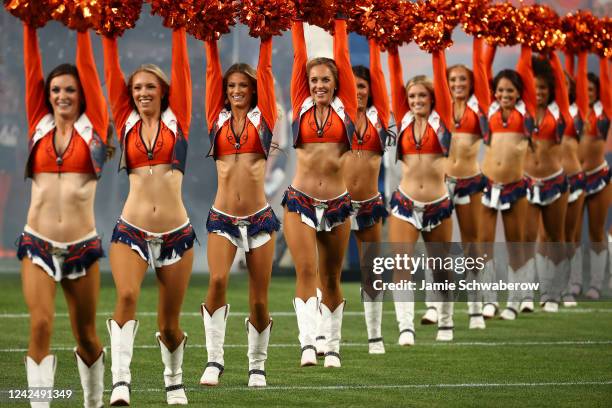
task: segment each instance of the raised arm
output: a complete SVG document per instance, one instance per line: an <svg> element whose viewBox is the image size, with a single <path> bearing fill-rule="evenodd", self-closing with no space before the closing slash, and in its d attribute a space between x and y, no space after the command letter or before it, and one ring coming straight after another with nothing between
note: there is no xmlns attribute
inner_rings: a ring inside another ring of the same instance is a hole
<svg viewBox="0 0 612 408"><path fill-rule="evenodd" d="M28 138L33 136L37 123L49 112L45 102L44 87L44 79L41 59L36 30L28 25L24 24L24 54L26 111L28 123Z"/></svg>
<svg viewBox="0 0 612 408"><path fill-rule="evenodd" d="M207 125L209 129L212 129L214 124L217 119L219 114L223 108L224 102L223 77L217 42L216 40L205 41L206 61L206 81L205 102Z"/></svg>
<svg viewBox="0 0 612 408"><path fill-rule="evenodd" d="M375 41L371 40L369 42L371 88L370 90L372 97L373 104L376 109L381 120L384 128L388 130L390 111L389 100L380 58L380 50L378 45Z"/></svg>
<svg viewBox="0 0 612 408"><path fill-rule="evenodd" d="M273 130L276 122L277 112L275 95L274 80L272 70L272 39L269 38L261 41L259 59L257 69L257 87L258 105L262 113L264 119L270 130Z"/></svg>
<svg viewBox="0 0 612 408"><path fill-rule="evenodd" d="M603 105L605 114L608 118L612 120L612 91L610 88L612 85L610 82L610 72L609 59L604 57L600 57L599 61L600 71L600 99Z"/></svg>
<svg viewBox="0 0 612 408"><path fill-rule="evenodd" d="M191 119L192 101L192 89L190 68L185 28L174 29L172 36L172 57L171 80L169 95L169 105L176 116L185 137L188 138Z"/></svg>
<svg viewBox="0 0 612 408"><path fill-rule="evenodd" d="M521 48L521 52L519 60L517 64L516 69L520 76L523 82L523 91L521 97L531 118L535 118L536 103L535 88L535 81L533 76L532 63L531 64L532 52L528 46L524 45Z"/></svg>
<svg viewBox="0 0 612 408"><path fill-rule="evenodd" d="M575 68L574 59L575 55L574 54L567 51L564 52L565 62L565 69L572 79L576 80L575 73Z"/></svg>
<svg viewBox="0 0 612 408"><path fill-rule="evenodd" d="M116 38L103 37L104 63L105 67L104 70L107 90L109 98L112 113L119 140L123 137L121 130L124 126L133 108L130 102L130 96L119 62L119 55L118 46Z"/></svg>
<svg viewBox="0 0 612 408"><path fill-rule="evenodd" d="M397 48L388 50L388 61L390 76L391 97L392 103L392 107L395 119L398 124L401 124L402 119L409 110L406 92L403 82L403 75L401 62ZM399 129L402 126L398 126Z"/></svg>
<svg viewBox="0 0 612 408"><path fill-rule="evenodd" d="M588 120L589 107L588 90L587 65L587 51L583 51L578 54L578 60L576 78L576 103L582 119L586 124Z"/></svg>
<svg viewBox="0 0 612 408"><path fill-rule="evenodd" d="M291 89L291 102L293 110L293 120L296 120L299 116L301 107L305 99L310 95L306 70L307 56L306 43L305 45L303 25L302 21L294 21L292 25L292 37L294 52L294 60L292 72Z"/></svg>
<svg viewBox="0 0 612 408"><path fill-rule="evenodd" d="M550 56L551 65L553 70L555 85L555 100L560 110L560 112L564 120L566 128L573 121L569 111L569 97L563 67L559 58L555 52L552 52Z"/></svg>
<svg viewBox="0 0 612 408"><path fill-rule="evenodd" d="M447 69L444 50L439 50L432 53L434 91L435 97L435 110L440 116L446 128L450 130L454 124L452 118L452 103L446 72Z"/></svg>
<svg viewBox="0 0 612 408"><path fill-rule="evenodd" d="M90 38L89 32L78 32L77 39L76 65L79 73L86 103L86 115L92 123L94 129L104 142L107 143L109 117L106 102L103 93L97 70Z"/></svg>
<svg viewBox="0 0 612 408"><path fill-rule="evenodd" d="M473 44L473 61L474 83L474 94L476 97L481 111L486 115L487 115L491 101L490 79L488 77L487 71L490 67L485 60L484 51L484 39L476 37L474 37Z"/></svg>
<svg viewBox="0 0 612 408"><path fill-rule="evenodd" d="M496 53L497 47L483 43L484 50L483 51L483 56L485 67L487 77L490 85L492 82L494 77L493 74L493 63Z"/></svg>
<svg viewBox="0 0 612 408"><path fill-rule="evenodd" d="M335 25L333 48L334 59L338 69L338 78L339 76L337 95L344 105L346 112L352 121L355 122L357 113L357 103L356 84L351 65L349 53L349 49L346 20L342 19L336 19L334 23Z"/></svg>

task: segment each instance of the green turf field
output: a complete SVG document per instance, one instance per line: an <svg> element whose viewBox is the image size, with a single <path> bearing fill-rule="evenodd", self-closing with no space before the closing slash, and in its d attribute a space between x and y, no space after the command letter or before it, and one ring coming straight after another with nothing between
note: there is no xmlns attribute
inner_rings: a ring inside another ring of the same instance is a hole
<svg viewBox="0 0 612 408"><path fill-rule="evenodd" d="M416 346L404 349L396 344L398 334L392 303L384 305L383 330L387 354L378 356L368 355L365 327L357 282L343 285L347 306L342 332L342 369L327 369L322 366L300 368L296 321L292 306L294 280L286 277L273 278L270 294L270 308L274 321L267 365L268 388L252 390L247 387L246 333L244 327L246 312L246 279L241 276L232 277L228 297L231 307L226 338L225 359L226 369L219 387L205 388L198 384L206 359L199 305L206 291L207 275L194 275L183 309L182 326L189 336L183 369L188 398L192 406L256 407L289 406L315 407L374 406L388 407L420 406L461 407L484 406L563 406L612 407L612 305L604 303L581 303L577 309L563 309L553 316L540 312L521 316L514 322L488 321L486 331L467 331L466 304L456 304L455 342L445 344L435 343L435 328L417 325L425 305L417 304ZM156 329L156 293L154 277L149 273L144 285L139 305L140 326L132 363L132 407L166 406L160 355L154 336ZM3 274L0 278L0 334L1 390L26 387L23 359L28 343L28 319L21 293L19 276ZM74 389L76 396L69 402L54 402L52 406L82 406L82 395L72 348L74 344L63 298L59 289L52 347L58 358L55 389ZM104 344L110 344L104 322L111 313L114 302L114 288L110 275L104 274L98 320L98 330ZM106 361L105 399L108 404L111 381L109 356ZM3 402L2 406L27 406L23 404Z"/></svg>

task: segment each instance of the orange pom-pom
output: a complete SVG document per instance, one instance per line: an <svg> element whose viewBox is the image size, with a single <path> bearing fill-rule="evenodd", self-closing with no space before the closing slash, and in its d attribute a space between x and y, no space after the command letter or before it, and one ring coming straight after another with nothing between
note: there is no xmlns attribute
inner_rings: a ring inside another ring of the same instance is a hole
<svg viewBox="0 0 612 408"><path fill-rule="evenodd" d="M575 13L569 14L562 19L562 29L566 36L565 43L565 50L571 53L578 53L582 51L589 51L593 48L594 42L593 32L598 22L597 18L593 16L591 12L581 10Z"/></svg>
<svg viewBox="0 0 612 408"><path fill-rule="evenodd" d="M194 7L195 13L187 25L187 31L195 37L203 41L216 40L223 34L229 33L230 27L236 24L236 19L239 12L239 3L231 1L215 0L194 0Z"/></svg>
<svg viewBox="0 0 612 408"><path fill-rule="evenodd" d="M417 3L416 10L417 22L414 27L414 41L418 44L420 48L430 53L448 48L453 44L452 37L452 31L459 21L458 11L462 5L453 0L428 0L430 1Z"/></svg>
<svg viewBox="0 0 612 408"><path fill-rule="evenodd" d="M193 0L147 0L151 5L151 14L161 16L163 19L163 26L170 28L180 28L185 26L195 13L194 4Z"/></svg>
<svg viewBox="0 0 612 408"><path fill-rule="evenodd" d="M337 9L337 4L335 0L294 0L297 18L298 18L312 25L318 26L330 32L333 32L334 23L334 19Z"/></svg>
<svg viewBox="0 0 612 408"><path fill-rule="evenodd" d="M33 28L39 28L44 26L48 21L52 19L52 14L58 6L62 4L61 0L4 0L5 9L13 15L21 20L29 26Z"/></svg>
<svg viewBox="0 0 612 408"><path fill-rule="evenodd" d="M485 37L486 41L491 45L500 46L509 46L518 44L518 33L519 21L518 10L509 2L494 4L488 7L484 15L485 22L487 21Z"/></svg>
<svg viewBox="0 0 612 408"><path fill-rule="evenodd" d="M558 48L562 47L565 40L565 35L562 30L561 23L561 19L553 9L548 6L536 4L536 5L522 7L518 11L518 15L520 24L519 26L518 41L530 47L534 51L546 53Z"/></svg>
<svg viewBox="0 0 612 408"><path fill-rule="evenodd" d="M357 0L350 12L349 29L377 42L383 50L400 46L404 42L410 42L412 39L413 28L415 21L415 8L413 3L399 0Z"/></svg>
<svg viewBox="0 0 612 408"><path fill-rule="evenodd" d="M249 27L249 34L253 37L260 38L266 38L281 34L281 32L289 29L295 16L295 7L293 3L285 0L243 0L240 16L240 21Z"/></svg>
<svg viewBox="0 0 612 408"><path fill-rule="evenodd" d="M139 17L142 9L143 0L99 0L101 7L101 20L98 26L95 27L97 33L105 36L112 37L120 36L128 29L133 29Z"/></svg>
<svg viewBox="0 0 612 408"><path fill-rule="evenodd" d="M487 30L485 15L490 2L490 0L460 0L459 3L460 9L458 10L461 24L464 31L468 34L479 37L485 34Z"/></svg>
<svg viewBox="0 0 612 408"><path fill-rule="evenodd" d="M605 18L599 19L593 31L593 51L603 57L612 57L612 18L606 16Z"/></svg>
<svg viewBox="0 0 612 408"><path fill-rule="evenodd" d="M99 26L102 16L102 8L101 3L97 0L64 0L62 4L57 7L52 13L53 19L60 21L69 28L79 31L85 31L90 28Z"/></svg>

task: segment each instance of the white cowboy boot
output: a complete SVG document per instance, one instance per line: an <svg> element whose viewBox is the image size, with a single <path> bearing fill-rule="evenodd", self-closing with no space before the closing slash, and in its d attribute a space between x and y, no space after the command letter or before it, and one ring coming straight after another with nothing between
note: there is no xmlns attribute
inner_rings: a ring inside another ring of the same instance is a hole
<svg viewBox="0 0 612 408"><path fill-rule="evenodd" d="M315 343L316 321L316 316L319 311L316 297L309 297L306 302L299 298L294 298L294 307L296 314L299 333L298 338L300 342L301 352L301 367L308 366L317 364Z"/></svg>
<svg viewBox="0 0 612 408"><path fill-rule="evenodd" d="M499 304L497 300L497 292L493 290L483 290L481 291L483 302L483 308L482 313L484 319L490 319L494 318L497 313L499 308ZM496 274L496 268L494 260L490 259L486 264L482 272L481 282L488 283L492 283L497 279Z"/></svg>
<svg viewBox="0 0 612 408"><path fill-rule="evenodd" d="M364 308L365 321L367 330L368 340L369 354L385 354L385 349L381 332L382 316L383 305L382 300L382 292L378 294L375 298L371 298L365 291L362 291L362 295Z"/></svg>
<svg viewBox="0 0 612 408"><path fill-rule="evenodd" d="M206 367L200 379L200 384L204 385L215 386L219 384L219 377L223 374L224 368L224 352L223 348L224 344L227 318L229 313L230 307L229 303L220 307L210 315L204 304L201 304L201 312L203 317L207 355L208 357Z"/></svg>
<svg viewBox="0 0 612 408"><path fill-rule="evenodd" d="M327 337L329 334L324 330L329 326L329 322L325 322L322 313L318 308L317 312L315 322L316 320L316 331L315 344L317 356L324 356L327 351ZM322 291L318 288L316 289L317 299L317 303L319 306L322 302Z"/></svg>
<svg viewBox="0 0 612 408"><path fill-rule="evenodd" d="M272 324L272 319L266 328L260 333L250 322L246 317L245 322L247 331L248 345L248 350L247 355L249 363L249 374L248 387L263 387L267 386L265 368L265 362L267 358L267 352Z"/></svg>
<svg viewBox="0 0 612 408"><path fill-rule="evenodd" d="M453 341L453 333L454 325L453 321L454 303L453 301L445 301L440 303L440 309L438 323L438 330L436 338L436 341Z"/></svg>
<svg viewBox="0 0 612 408"><path fill-rule="evenodd" d="M25 361L28 386L30 388L38 388L53 389L54 381L54 377L57 361L55 355L46 355L38 365L31 357L26 356ZM39 399L38 401L35 400L30 402L31 407L36 408L45 408L50 407L50 400Z"/></svg>
<svg viewBox="0 0 612 408"><path fill-rule="evenodd" d="M122 406L129 405L130 401L131 379L130 365L133 353L134 340L138 329L139 324L137 320L128 320L121 328L115 320L107 319L107 326L111 340L111 363L112 380L113 386L110 401L110 406Z"/></svg>
<svg viewBox="0 0 612 408"><path fill-rule="evenodd" d="M414 317L414 302L405 302L395 301L394 303L399 332L398 344L402 346L411 346L415 344Z"/></svg>
<svg viewBox="0 0 612 408"><path fill-rule="evenodd" d="M607 248L597 253L594 249L590 249L589 255L590 259L590 284L585 296L589 299L593 299L596 300L600 298L600 293L603 283L607 257Z"/></svg>
<svg viewBox="0 0 612 408"><path fill-rule="evenodd" d="M328 350L325 355L324 367L341 367L340 356L340 346L343 312L346 301L344 299L341 304L337 306L333 313L324 303L320 306L323 317L328 324L329 329L326 331L330 334L327 342Z"/></svg>
<svg viewBox="0 0 612 408"><path fill-rule="evenodd" d="M483 315L483 306L482 302L472 302L468 301L467 303L469 318L469 329L486 329L486 324Z"/></svg>
<svg viewBox="0 0 612 408"><path fill-rule="evenodd" d="M77 352L75 347L74 352L76 359L83 392L84 406L86 408L99 408L104 406L103 402L104 380L104 363L105 351L103 350L95 362L89 367L81 358Z"/></svg>
<svg viewBox="0 0 612 408"><path fill-rule="evenodd" d="M162 361L164 365L164 380L168 405L187 405L188 403L182 379L182 366L185 346L187 339L187 333L184 333L184 338L175 350L171 353L161 339L161 335L158 331L156 334L156 338L160 346Z"/></svg>

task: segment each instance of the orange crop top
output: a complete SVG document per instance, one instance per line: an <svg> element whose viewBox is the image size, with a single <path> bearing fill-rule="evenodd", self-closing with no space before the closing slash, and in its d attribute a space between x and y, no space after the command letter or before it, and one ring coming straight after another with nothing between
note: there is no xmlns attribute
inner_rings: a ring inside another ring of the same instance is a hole
<svg viewBox="0 0 612 408"><path fill-rule="evenodd" d="M92 162L90 155L90 149L82 138L73 130L69 143L62 155L57 154L54 144L55 130L46 135L37 142L33 149L31 157L31 171L33 174L40 173L77 173L96 174Z"/></svg>
<svg viewBox="0 0 612 408"><path fill-rule="evenodd" d="M352 143L353 149L358 151L361 150L373 151L379 153L383 152L379 135L375 128L370 121L366 117L366 128L364 133L361 137L356 130L354 134Z"/></svg>
<svg viewBox="0 0 612 408"><path fill-rule="evenodd" d="M231 120L227 120L220 130L215 140L215 154L217 157L227 155L247 153L257 153L265 155L257 130L249 121L248 118L245 118L245 127L241 133L238 140L230 124Z"/></svg>
<svg viewBox="0 0 612 408"><path fill-rule="evenodd" d="M414 121L400 136L400 155L402 156L408 154L444 154L442 147L441 147L437 136L432 127L428 125L420 142L417 143L414 136Z"/></svg>
<svg viewBox="0 0 612 408"><path fill-rule="evenodd" d="M551 112L547 109L545 114L541 122L535 127L534 131L533 138L537 140L542 140L557 141L557 122Z"/></svg>
<svg viewBox="0 0 612 408"><path fill-rule="evenodd" d="M147 147L141 134L142 121L138 121L130 131L127 136L125 149L127 168L131 169L162 164L172 164L174 151L175 138L170 129L168 129L162 121L160 121L157 134L154 141L154 146L150 151Z"/></svg>
<svg viewBox="0 0 612 408"><path fill-rule="evenodd" d="M455 127L454 132L457 133L478 134L479 136L481 133L479 116L472 110L467 105L461 118L457 123L456 119L454 123Z"/></svg>
<svg viewBox="0 0 612 408"><path fill-rule="evenodd" d="M317 123L315 120L315 108L313 107L304 114L300 122L299 138L298 143L306 144L307 143L346 143L347 140L343 122L334 110L330 106L328 110L328 116L326 120L322 125Z"/></svg>
<svg viewBox="0 0 612 408"><path fill-rule="evenodd" d="M524 134L525 130L524 125L524 117L518 110L514 109L506 122L503 121L502 117L502 113L501 108L491 116L489 120L490 129L492 133L517 133Z"/></svg>

